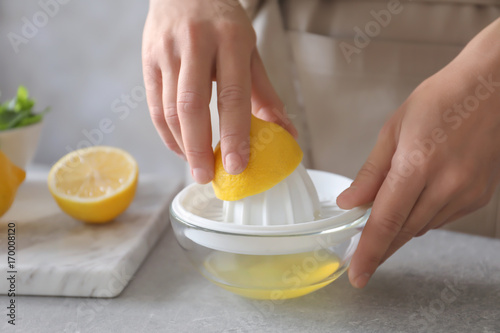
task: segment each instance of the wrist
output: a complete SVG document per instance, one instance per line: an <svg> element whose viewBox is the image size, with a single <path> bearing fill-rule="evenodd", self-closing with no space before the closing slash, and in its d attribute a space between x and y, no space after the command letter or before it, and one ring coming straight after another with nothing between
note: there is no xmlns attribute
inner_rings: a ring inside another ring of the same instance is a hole
<svg viewBox="0 0 500 333"><path fill-rule="evenodd" d="M486 72L495 76L500 79L500 17L485 28L470 41L465 47L458 58L461 56L471 62L475 68L476 67L475 71L482 73Z"/></svg>

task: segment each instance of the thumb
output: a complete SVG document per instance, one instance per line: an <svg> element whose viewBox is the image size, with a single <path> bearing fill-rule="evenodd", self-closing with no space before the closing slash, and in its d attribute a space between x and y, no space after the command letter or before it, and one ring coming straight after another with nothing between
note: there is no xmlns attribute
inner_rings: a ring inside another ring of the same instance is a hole
<svg viewBox="0 0 500 333"><path fill-rule="evenodd" d="M375 200L376 195L382 184L390 168L392 158L395 152L396 147L394 141L393 136L383 130L379 135L377 142L369 156L349 188L343 191L337 198L337 205L343 209L349 209L369 203Z"/></svg>
<svg viewBox="0 0 500 333"><path fill-rule="evenodd" d="M285 129L296 138L298 137L298 132L290 119L287 115L283 103L274 89L268 77L261 59L257 51L256 50L252 56L251 75L252 73L252 113L260 119L278 124Z"/></svg>

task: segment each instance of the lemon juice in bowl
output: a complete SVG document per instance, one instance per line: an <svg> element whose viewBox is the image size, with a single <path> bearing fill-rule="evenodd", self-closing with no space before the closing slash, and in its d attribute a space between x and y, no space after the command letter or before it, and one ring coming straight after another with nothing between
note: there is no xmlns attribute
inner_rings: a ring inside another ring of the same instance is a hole
<svg viewBox="0 0 500 333"><path fill-rule="evenodd" d="M303 296L323 287L334 281L343 272L340 258L332 253L325 254L318 260L313 252L279 255L250 255L221 252L213 252L205 261L201 271L204 276L219 286L241 296L257 299L288 299Z"/></svg>

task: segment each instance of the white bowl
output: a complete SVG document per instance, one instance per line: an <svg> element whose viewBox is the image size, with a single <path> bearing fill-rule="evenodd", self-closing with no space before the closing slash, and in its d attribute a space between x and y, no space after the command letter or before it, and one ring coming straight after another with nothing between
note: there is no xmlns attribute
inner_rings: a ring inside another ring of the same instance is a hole
<svg viewBox="0 0 500 333"><path fill-rule="evenodd" d="M0 131L0 150L17 166L23 169L25 169L32 160L34 156L39 140L43 124L43 120L37 123L23 127Z"/></svg>

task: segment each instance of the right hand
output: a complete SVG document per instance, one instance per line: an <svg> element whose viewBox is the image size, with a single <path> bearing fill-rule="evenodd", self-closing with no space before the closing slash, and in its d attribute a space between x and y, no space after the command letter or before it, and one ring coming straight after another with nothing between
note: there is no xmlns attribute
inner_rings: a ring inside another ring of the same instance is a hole
<svg viewBox="0 0 500 333"><path fill-rule="evenodd" d="M209 106L211 95L212 80L217 82L218 109L220 119L220 130L222 159L227 173L238 174L244 170L248 162L248 147L251 113L265 120L280 124L296 137L298 133L286 116L283 104L270 83L256 48L256 37L250 21L242 7L234 0L151 0L150 7L143 34L143 70L149 108L153 123L168 148L189 161L194 180L199 183L207 183L214 178L214 160L211 142L211 126Z"/></svg>

